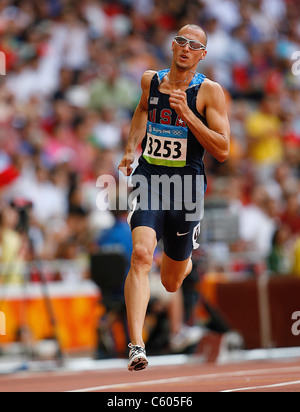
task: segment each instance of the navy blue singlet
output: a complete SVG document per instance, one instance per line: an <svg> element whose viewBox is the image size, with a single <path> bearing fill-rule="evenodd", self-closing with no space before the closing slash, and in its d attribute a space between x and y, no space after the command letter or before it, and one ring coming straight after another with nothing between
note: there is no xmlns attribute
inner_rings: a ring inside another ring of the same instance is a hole
<svg viewBox="0 0 300 412"><path fill-rule="evenodd" d="M199 174L204 175L204 167L203 163L204 149L192 133L187 127L184 122L170 106L169 100L170 96L159 91L159 87L163 79L169 72L169 70L164 70L155 74L151 82L148 103L148 121L146 134L142 142L142 146L143 154L140 159L139 164L149 166L149 171L159 174ZM197 110L196 105L198 92L205 78L203 74L196 73L186 92L188 105L195 115L206 124L206 120L203 117Z"/></svg>

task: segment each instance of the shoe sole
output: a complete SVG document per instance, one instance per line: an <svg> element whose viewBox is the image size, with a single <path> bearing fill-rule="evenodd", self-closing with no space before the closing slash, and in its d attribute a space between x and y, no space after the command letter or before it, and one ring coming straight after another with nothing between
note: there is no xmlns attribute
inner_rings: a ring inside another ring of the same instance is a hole
<svg viewBox="0 0 300 412"><path fill-rule="evenodd" d="M139 356L138 356L132 360L129 364L128 366L128 370L132 372L133 371L140 371L145 369L148 365L148 361L145 357Z"/></svg>

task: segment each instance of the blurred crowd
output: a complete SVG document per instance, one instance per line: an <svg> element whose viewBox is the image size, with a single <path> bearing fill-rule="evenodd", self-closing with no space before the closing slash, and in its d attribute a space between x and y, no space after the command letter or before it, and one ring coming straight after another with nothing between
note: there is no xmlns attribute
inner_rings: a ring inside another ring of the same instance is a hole
<svg viewBox="0 0 300 412"><path fill-rule="evenodd" d="M98 177L105 174L119 177L117 167L122 156L134 111L140 96L140 79L146 69L158 70L170 67L172 40L180 27L188 23L201 24L208 33L208 54L197 70L222 85L226 94L232 134L230 159L225 163L219 164L206 154L205 161L209 182L207 198L226 200L230 212L237 218L239 230L237 239L226 246L226 254L245 256L251 251L270 274L300 275L300 186L299 181L300 149L300 77L292 73L293 53L300 50L300 8L297 0L7 0L0 0L0 49L6 56L6 75L0 76L0 254L2 281L5 273L5 264L21 261L28 252L28 245L24 247L24 235L16 229L21 213L11 202L17 199L29 199L33 205L28 211L32 255L47 261L62 260L81 263L87 261L89 254L100 247L99 240L104 231L113 226L115 217L109 210L101 211L96 206ZM84 264L70 265L66 270L49 270L48 280L79 281L88 274ZM246 257L234 261L236 273L244 271ZM17 264L10 279L18 280L20 273Z"/></svg>

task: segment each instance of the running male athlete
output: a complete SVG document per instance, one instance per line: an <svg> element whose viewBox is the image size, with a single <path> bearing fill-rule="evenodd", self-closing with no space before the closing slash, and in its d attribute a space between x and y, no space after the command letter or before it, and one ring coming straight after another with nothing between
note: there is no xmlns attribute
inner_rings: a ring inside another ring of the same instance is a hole
<svg viewBox="0 0 300 412"><path fill-rule="evenodd" d="M137 147L141 142L143 152L139 160L139 164L134 173L145 177L150 186L144 190L151 192L151 177L156 176L202 176L206 183L203 161L205 150L222 163L228 158L230 142L230 128L226 110L225 96L220 85L207 79L204 75L195 72L199 63L206 55L207 37L205 31L198 25L186 25L179 31L172 44L173 58L170 70L164 70L159 72L147 71L143 74L141 82L142 96L134 114L128 142L119 169L127 176L131 175ZM148 275L151 268L154 252L158 241L163 238L164 250L161 269L161 281L168 292L176 292L190 273L192 268L191 256L199 230L199 217L190 222L186 218L186 209L174 207L176 199L170 195L170 210L166 210L162 207L158 210L146 209L132 211L130 223L132 232L133 250L130 269L125 284L125 296L130 337L129 371L137 371L146 368L148 364L142 332L150 295ZM159 192L158 196L161 205L164 194ZM196 189L193 181L193 197Z"/></svg>

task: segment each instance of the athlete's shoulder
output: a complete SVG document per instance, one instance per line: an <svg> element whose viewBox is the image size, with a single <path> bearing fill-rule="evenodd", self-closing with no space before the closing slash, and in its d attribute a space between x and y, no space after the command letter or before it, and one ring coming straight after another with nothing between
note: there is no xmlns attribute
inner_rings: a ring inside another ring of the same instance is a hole
<svg viewBox="0 0 300 412"><path fill-rule="evenodd" d="M142 78L148 78L148 77L152 78L157 72L158 71L151 70L147 70L143 73Z"/></svg>
<svg viewBox="0 0 300 412"><path fill-rule="evenodd" d="M149 83L150 83L155 74L157 74L157 72L152 70L146 70L143 74L141 80L142 84Z"/></svg>
<svg viewBox="0 0 300 412"><path fill-rule="evenodd" d="M205 78L203 82L203 91L208 91L206 92L211 93L213 92L218 93L222 92L223 94L223 90L220 84L207 78Z"/></svg>
<svg viewBox="0 0 300 412"><path fill-rule="evenodd" d="M143 73L142 80L143 82L143 80L147 82L151 81L154 77L156 74L158 82L160 83L163 79L170 71L170 69L165 69L158 71L148 70Z"/></svg>
<svg viewBox="0 0 300 412"><path fill-rule="evenodd" d="M216 82L206 78L204 82L203 83L201 91L201 98L208 103L209 102L213 103L213 104L217 101L224 103L225 97L224 91L222 87L219 83Z"/></svg>
<svg viewBox="0 0 300 412"><path fill-rule="evenodd" d="M141 84L142 94L140 103L147 111L147 101L149 97L150 89L151 82L154 76L157 72L150 70L148 70L144 72L141 78Z"/></svg>

